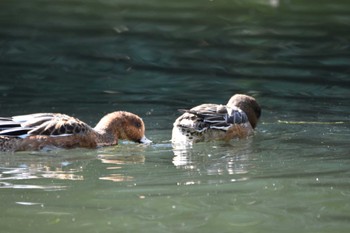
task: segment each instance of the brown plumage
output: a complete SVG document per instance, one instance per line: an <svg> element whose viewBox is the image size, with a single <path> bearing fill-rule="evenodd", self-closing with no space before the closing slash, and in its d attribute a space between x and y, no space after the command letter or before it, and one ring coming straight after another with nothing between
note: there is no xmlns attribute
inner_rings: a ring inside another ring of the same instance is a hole
<svg viewBox="0 0 350 233"><path fill-rule="evenodd" d="M10 151L39 150L45 148L57 147L62 148L72 148L77 147L94 148L104 146L116 145L119 139L131 140L135 142L146 143L152 142L145 137L145 128L144 123L140 117L132 113L122 111L118 111L105 115L94 128L76 118L67 115L56 113L41 113L18 116L0 118L0 151Z"/></svg>
<svg viewBox="0 0 350 233"><path fill-rule="evenodd" d="M203 141L220 140L228 141L235 138L245 138L253 133L261 114L261 108L254 98L250 96L241 94L237 94L232 96L226 105L210 104L202 104L192 108L189 110L180 110L185 113L178 117L174 123L172 134L172 141L174 145L190 145L194 143Z"/></svg>

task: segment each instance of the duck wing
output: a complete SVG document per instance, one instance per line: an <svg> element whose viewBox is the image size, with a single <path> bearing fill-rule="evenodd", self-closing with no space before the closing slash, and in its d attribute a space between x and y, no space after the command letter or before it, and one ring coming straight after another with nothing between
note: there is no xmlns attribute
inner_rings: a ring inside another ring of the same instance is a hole
<svg viewBox="0 0 350 233"><path fill-rule="evenodd" d="M33 114L16 116L5 118L7 117L0 117L0 136L4 136L25 137L31 135L36 135L59 136L68 135L82 133L92 129L90 126L76 118L67 115L55 113L39 113Z"/></svg>
<svg viewBox="0 0 350 233"><path fill-rule="evenodd" d="M197 132L201 132L208 129L216 129L225 131L234 124L243 124L248 122L248 118L244 112L240 109L236 107L231 108L225 105L209 104L203 104L193 108L189 110L180 110L185 112L179 120L179 126L185 128L191 128Z"/></svg>

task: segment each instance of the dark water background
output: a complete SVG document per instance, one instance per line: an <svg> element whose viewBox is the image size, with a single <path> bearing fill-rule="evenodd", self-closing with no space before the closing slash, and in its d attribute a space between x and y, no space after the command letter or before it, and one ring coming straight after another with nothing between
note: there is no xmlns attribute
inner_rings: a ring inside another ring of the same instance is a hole
<svg viewBox="0 0 350 233"><path fill-rule="evenodd" d="M182 0L178 1L94 0L29 1L5 0L0 2L0 107L2 116L39 112L61 112L75 116L93 125L105 114L117 110L126 110L139 114L146 123L148 137L155 142L150 147L127 143L115 147L92 150L79 149L50 152L22 152L14 154L0 154L0 232L60 232L64 231L87 232L348 232L350 228L350 162L349 158L350 86L350 2L346 0L326 1L277 0L227 1ZM204 102L225 103L233 93L246 93L254 96L262 106L263 114L255 137L230 144L217 143L201 144L188 151L173 150L170 143L172 123L179 114L176 109L191 107Z"/></svg>

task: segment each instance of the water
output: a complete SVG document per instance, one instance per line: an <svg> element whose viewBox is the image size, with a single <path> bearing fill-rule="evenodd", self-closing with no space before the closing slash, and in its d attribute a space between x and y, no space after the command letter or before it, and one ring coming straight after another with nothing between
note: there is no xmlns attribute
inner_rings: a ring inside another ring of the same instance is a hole
<svg viewBox="0 0 350 233"><path fill-rule="evenodd" d="M21 152L13 154L0 153L0 232L278 232L348 232L350 228L349 182L350 86L349 72L350 52L349 44L350 4L346 1L285 1L279 0L225 1L122 1L115 0L93 1L12 1L2 1L0 9L0 104L2 116L39 112L61 112L75 116L93 125L106 113L122 109L139 114L146 123L147 137L153 140L154 144L147 146L124 142L117 146L93 150L79 149L44 152ZM193 149L186 150L172 149L170 142L172 124L178 115L177 109L191 107L205 102L224 103L235 93L252 94L262 106L263 114L255 136L247 140L235 141L228 144L217 142L196 145Z"/></svg>

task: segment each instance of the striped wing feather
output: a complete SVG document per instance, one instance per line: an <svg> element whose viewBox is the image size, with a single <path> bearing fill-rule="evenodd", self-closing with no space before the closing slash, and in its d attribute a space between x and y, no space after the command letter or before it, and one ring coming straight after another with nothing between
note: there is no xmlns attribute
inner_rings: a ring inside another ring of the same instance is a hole
<svg viewBox="0 0 350 233"><path fill-rule="evenodd" d="M26 135L51 135L56 136L73 134L82 133L92 128L78 119L62 114L48 113L39 113L35 114L16 116L8 118L0 118L0 135L5 136L13 136L22 137Z"/></svg>

